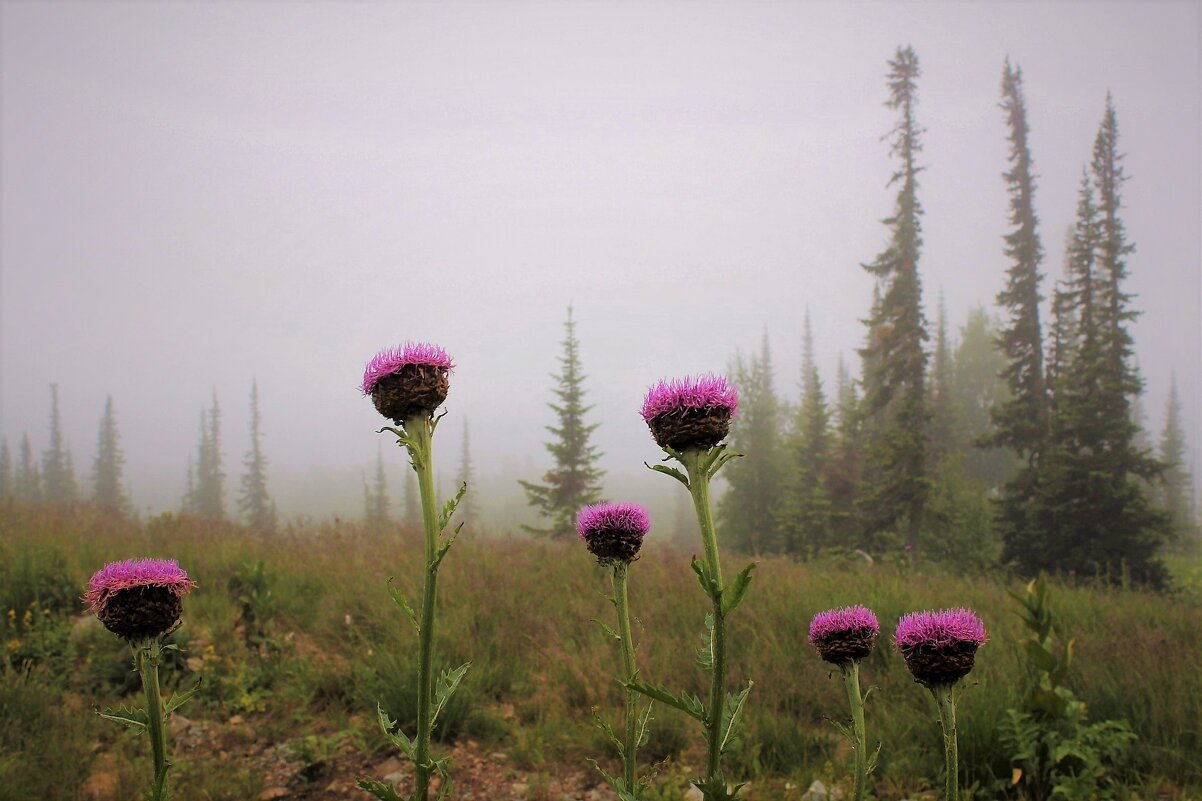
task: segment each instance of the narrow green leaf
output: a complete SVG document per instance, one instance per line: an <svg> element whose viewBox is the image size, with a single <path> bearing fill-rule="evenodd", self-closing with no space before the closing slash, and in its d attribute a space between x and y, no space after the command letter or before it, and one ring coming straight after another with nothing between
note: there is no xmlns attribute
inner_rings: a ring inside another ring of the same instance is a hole
<svg viewBox="0 0 1202 801"><path fill-rule="evenodd" d="M653 720L651 714L654 702L650 702L639 716L636 728L636 736L635 740L636 746L636 750L646 745L649 739L649 723Z"/></svg>
<svg viewBox="0 0 1202 801"><path fill-rule="evenodd" d="M197 694L200 689L204 679L199 677L197 683L189 690L181 693L177 692L165 703L163 714L165 722L173 711Z"/></svg>
<svg viewBox="0 0 1202 801"><path fill-rule="evenodd" d="M624 685L626 687L687 714L704 723L705 719L704 708L696 697L687 694L681 697L677 697L664 688L650 685L640 682L631 682Z"/></svg>
<svg viewBox="0 0 1202 801"><path fill-rule="evenodd" d="M116 709L107 708L102 712L97 713L101 717L118 722L136 729L140 732L147 728L149 721L149 717L145 709L122 706Z"/></svg>
<svg viewBox="0 0 1202 801"><path fill-rule="evenodd" d="M723 592L722 609L724 615L730 614L741 602L749 586L751 579L751 574L757 563L751 563L743 569Z"/></svg>
<svg viewBox="0 0 1202 801"><path fill-rule="evenodd" d="M402 610L410 620L416 632L420 633L420 626L416 612L409 603L407 599L401 591L393 586L394 577L390 577L388 584L388 591L394 601Z"/></svg>
<svg viewBox="0 0 1202 801"><path fill-rule="evenodd" d="M383 782L371 779L359 779L357 783L360 788L374 796L381 801L412 801L411 797L402 797L398 795L392 786Z"/></svg>
<svg viewBox="0 0 1202 801"><path fill-rule="evenodd" d="M439 515L438 528L441 533L445 531L460 502L467 490L467 483L462 483L455 496L447 501Z"/></svg>
<svg viewBox="0 0 1202 801"><path fill-rule="evenodd" d="M597 619L591 619L592 622L596 623L606 634L616 640L621 640L620 635L609 625Z"/></svg>
<svg viewBox="0 0 1202 801"><path fill-rule="evenodd" d="M669 476L679 481L687 488L691 488L688 478L678 469L663 465L651 465L645 462L645 466L652 470Z"/></svg>
<svg viewBox="0 0 1202 801"><path fill-rule="evenodd" d="M614 747L620 758L624 753L624 745L615 732L610 724L601 716L599 707L594 706L592 710L593 719L597 728L603 732Z"/></svg>
<svg viewBox="0 0 1202 801"><path fill-rule="evenodd" d="M720 454L722 455L714 461L713 466L709 468L707 474L710 479L714 478L721 469L724 466L729 462L744 455L740 453L731 451Z"/></svg>
<svg viewBox="0 0 1202 801"><path fill-rule="evenodd" d="M705 619L705 631L702 644L698 649L697 660L700 666L706 669L712 669L713 665L713 640L714 618L712 613L707 613Z"/></svg>
<svg viewBox="0 0 1202 801"><path fill-rule="evenodd" d="M593 758L586 759L601 775L607 784L609 784L617 793L621 793L624 787L624 782L621 778L611 774L601 767L597 760Z"/></svg>
<svg viewBox="0 0 1202 801"><path fill-rule="evenodd" d="M690 566L697 576L703 589L712 600L720 591L716 583L709 574L708 567L702 562L693 557L691 561Z"/></svg>
<svg viewBox="0 0 1202 801"><path fill-rule="evenodd" d="M458 686L472 663L467 662L454 669L444 669L441 673L435 688L435 707L432 718L432 724L437 721L439 715Z"/></svg>
<svg viewBox="0 0 1202 801"><path fill-rule="evenodd" d="M722 736L720 744L720 751L724 751L737 727L749 693L754 685L749 680L747 686L737 694L730 694L726 696L723 712L724 723Z"/></svg>
<svg viewBox="0 0 1202 801"><path fill-rule="evenodd" d="M404 754L411 759L415 759L415 752L413 743L399 727L396 722L390 719L382 707L378 703L378 720L382 730L392 743L401 749Z"/></svg>

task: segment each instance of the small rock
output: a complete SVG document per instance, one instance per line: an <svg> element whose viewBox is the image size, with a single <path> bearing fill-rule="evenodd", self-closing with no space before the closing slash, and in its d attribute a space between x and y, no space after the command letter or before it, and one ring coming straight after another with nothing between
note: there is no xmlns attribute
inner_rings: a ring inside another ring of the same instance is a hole
<svg viewBox="0 0 1202 801"><path fill-rule="evenodd" d="M406 766L396 757L390 757L377 765L373 771L375 775L383 776L401 771Z"/></svg>
<svg viewBox="0 0 1202 801"><path fill-rule="evenodd" d="M107 760L102 757L93 768L93 772L88 776L81 788L81 797L87 801L117 801L118 793L118 777L111 764L112 760Z"/></svg>
<svg viewBox="0 0 1202 801"><path fill-rule="evenodd" d="M406 773L403 771L396 771L383 776L382 781L387 784L393 787L394 790L400 788L406 778Z"/></svg>
<svg viewBox="0 0 1202 801"><path fill-rule="evenodd" d="M514 796L520 797L525 795L529 788L527 784L519 782L517 782L511 785L511 790Z"/></svg>
<svg viewBox="0 0 1202 801"><path fill-rule="evenodd" d="M807 790L802 796L802 801L827 801L828 797L828 791L824 783L816 779L811 784Z"/></svg>
<svg viewBox="0 0 1202 801"><path fill-rule="evenodd" d="M507 759L507 755L502 752L494 752L489 756L495 761L503 761Z"/></svg>
<svg viewBox="0 0 1202 801"><path fill-rule="evenodd" d="M684 794L685 801L703 801L704 796L700 790L695 785L691 785Z"/></svg>
<svg viewBox="0 0 1202 801"><path fill-rule="evenodd" d="M192 726L192 721L177 712L171 715L169 725L171 734L177 736Z"/></svg>
<svg viewBox="0 0 1202 801"><path fill-rule="evenodd" d="M244 723L244 717L240 715L234 715L227 721L229 725L234 726L240 725Z"/></svg>
<svg viewBox="0 0 1202 801"><path fill-rule="evenodd" d="M278 799L286 798L289 794L288 788L276 786L263 790L258 796L259 801L274 801Z"/></svg>

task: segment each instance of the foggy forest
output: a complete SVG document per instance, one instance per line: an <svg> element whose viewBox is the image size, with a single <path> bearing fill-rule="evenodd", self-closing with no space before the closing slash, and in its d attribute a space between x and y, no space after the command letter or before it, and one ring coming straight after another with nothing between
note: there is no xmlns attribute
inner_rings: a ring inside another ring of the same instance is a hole
<svg viewBox="0 0 1202 801"><path fill-rule="evenodd" d="M607 801L1202 798L1202 626L1202 7L1197 3L518 4L3 3L0 27L0 612L7 616L0 676L0 799L529 799Z"/></svg>

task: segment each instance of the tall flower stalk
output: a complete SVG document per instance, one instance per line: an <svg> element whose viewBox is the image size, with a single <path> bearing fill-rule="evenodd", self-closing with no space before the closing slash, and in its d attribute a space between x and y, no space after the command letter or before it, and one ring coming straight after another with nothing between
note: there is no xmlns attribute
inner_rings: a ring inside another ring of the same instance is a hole
<svg viewBox="0 0 1202 801"><path fill-rule="evenodd" d="M179 626L183 598L196 584L174 560L140 559L110 563L92 576L84 600L105 627L129 644L133 652L134 668L140 677L146 701L146 708L122 707L101 712L101 717L116 721L148 735L151 742L154 773L148 798L152 801L165 801L168 797L167 776L171 763L168 756L166 725L171 713L199 691L200 684L163 702L158 670L164 653L179 648L173 644L164 645L163 638Z"/></svg>
<svg viewBox="0 0 1202 801"><path fill-rule="evenodd" d="M441 347L425 343L410 343L381 352L366 365L361 391L371 397L376 410L396 424L379 429L396 435L398 445L406 447L418 478L424 537L423 588L421 605L416 612L399 590L389 587L393 598L412 623L418 635L418 716L416 736L411 740L378 705L379 722L387 737L414 762L415 790L408 801L428 801L432 777L437 775L441 781L437 799L447 798L453 786L447 758L434 759L431 754L431 740L438 716L470 667L470 662L453 669L443 670L436 684L433 669L433 645L439 568L463 524L450 531L449 523L466 489L466 485L439 511L434 486L432 439L440 418L433 414L447 397L452 360ZM359 786L384 801L402 801L392 786L375 780L360 779Z"/></svg>
<svg viewBox="0 0 1202 801"><path fill-rule="evenodd" d="M597 558L599 565L610 568L613 595L610 599L617 611L618 631L602 623L603 630L620 642L622 654L622 682L626 689L624 738L618 738L611 727L598 716L598 724L616 747L622 759L623 769L621 778L610 775L593 762L617 793L621 801L639 801L651 777L640 777L637 764L637 750L647 741L652 703L640 713L638 706L639 692L631 686L637 679L635 648L631 628L627 584L630 565L636 559L644 538L650 527L650 519L644 507L631 503L603 503L585 507L577 515L577 529L589 552Z"/></svg>
<svg viewBox="0 0 1202 801"><path fill-rule="evenodd" d="M850 730L839 724L835 725L852 741L854 752L854 788L853 801L864 801L868 777L875 766L876 756L868 758L864 717L864 703L867 695L861 693L859 679L859 662L870 654L879 633L879 624L874 612L862 606L854 606L820 613L812 619L809 631L809 641L818 651L823 660L839 668L843 678L852 714L852 726Z"/></svg>
<svg viewBox="0 0 1202 801"><path fill-rule="evenodd" d="M736 798L741 785L729 788L721 769L721 756L731 742L752 683L736 693L726 692L727 667L726 619L741 602L750 583L754 563L743 569L729 585L724 584L710 498L710 482L723 466L738 455L722 444L738 405L737 390L722 377L704 376L659 382L648 390L641 413L655 440L671 460L678 462L685 471L661 463L650 468L679 480L690 492L699 524L705 560L693 559L691 565L712 604L712 612L706 617L707 643L698 654L699 663L710 672L709 705L689 694L675 695L663 688L632 681L629 686L698 720L704 726L707 749L705 775L694 783L707 801L725 801Z"/></svg>
<svg viewBox="0 0 1202 801"><path fill-rule="evenodd" d="M988 640L985 626L975 613L967 609L959 608L932 612L917 612L903 616L898 623L894 639L895 648L901 653L914 679L929 690L937 705L943 734L946 766L945 783L945 801L959 801L958 770L958 741L956 727L956 684L974 668L976 650Z"/></svg>

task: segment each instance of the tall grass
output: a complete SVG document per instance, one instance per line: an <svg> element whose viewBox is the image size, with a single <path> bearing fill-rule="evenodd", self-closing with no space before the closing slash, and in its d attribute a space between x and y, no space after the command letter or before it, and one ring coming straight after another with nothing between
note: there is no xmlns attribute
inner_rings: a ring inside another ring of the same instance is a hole
<svg viewBox="0 0 1202 801"><path fill-rule="evenodd" d="M349 524L310 525L262 539L235 525L213 525L171 515L131 524L79 507L67 510L5 509L0 524L0 585L5 603L18 604L67 585L81 592L88 575L106 561L137 556L177 557L200 586L187 600L181 639L190 657L202 659L209 686L201 697L209 715L249 714L262 719L258 729L287 736L321 730L371 712L378 697L405 726L415 721L413 634L385 592L389 578L412 599L421 545L417 532L374 532ZM754 678L745 733L731 757L731 774L749 778L784 776L806 781L832 767L845 776L851 759L827 719L845 716L841 684L805 642L808 620L821 609L860 603L875 609L883 628L881 645L862 666L863 685L873 687L866 711L869 741L882 741L877 792L887 795L936 785L943 758L934 707L887 643L895 621L905 611L963 605L976 609L991 632L958 706L965 787L978 786L978 797L1011 771L995 726L1006 707L1018 706L1024 671L1017 645L1023 634L1009 595L1021 586L978 577L857 564L799 564L777 557L764 560L729 636L742 654L731 683ZM472 657L474 666L436 734L445 740L463 736L497 744L529 767L582 758L603 749L590 722L593 708L619 709L623 691L613 679L617 656L593 619L606 616L606 575L578 545L503 539L465 540L441 571L446 591L436 651L448 666ZM1163 780L1202 790L1202 624L1202 607L1192 600L1132 591L1053 583L1053 604L1064 635L1077 641L1071 686L1089 706L1091 719L1126 718L1139 735L1122 780L1135 788ZM704 672L694 663L706 601L695 588L686 553L656 547L649 539L630 593L643 680L704 693ZM260 558L272 580L269 608L271 660L240 629L238 604L227 589L231 576ZM699 765L679 717L659 710L647 754ZM8 766L23 745L8 734L0 744L0 766ZM93 642L77 660L128 659ZM67 726L53 715L42 727Z"/></svg>

